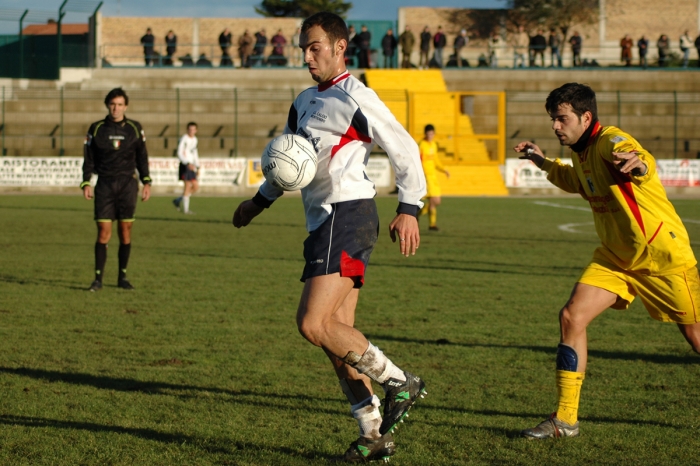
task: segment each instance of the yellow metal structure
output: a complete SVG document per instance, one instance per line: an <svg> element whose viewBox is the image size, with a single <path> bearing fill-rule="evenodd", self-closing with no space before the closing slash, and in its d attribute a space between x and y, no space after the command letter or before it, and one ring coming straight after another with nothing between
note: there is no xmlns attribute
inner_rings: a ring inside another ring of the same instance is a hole
<svg viewBox="0 0 700 466"><path fill-rule="evenodd" d="M441 160L451 173L449 180L441 173L440 184L445 195L508 195L499 167L505 163L505 92L448 92L440 70L367 70L365 76L367 83L386 104L398 120L418 142L423 136L424 127L429 123L435 127ZM464 104L470 102L473 111L474 103L478 98L481 103L479 121L489 121L488 127L495 127L495 131L490 133L475 133L471 117Z"/></svg>

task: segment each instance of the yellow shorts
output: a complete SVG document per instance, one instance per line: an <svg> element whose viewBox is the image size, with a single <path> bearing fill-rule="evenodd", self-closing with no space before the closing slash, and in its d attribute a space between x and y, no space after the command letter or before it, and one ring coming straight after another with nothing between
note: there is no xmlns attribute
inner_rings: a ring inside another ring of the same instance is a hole
<svg viewBox="0 0 700 466"><path fill-rule="evenodd" d="M664 322L671 322L683 324L692 324L700 321L700 278L697 267L693 267L679 274L660 276L651 276L632 273L594 262L585 269L578 282L601 288L616 294L619 298L612 308L621 310L626 309L638 294L649 314L653 319Z"/></svg>
<svg viewBox="0 0 700 466"><path fill-rule="evenodd" d="M437 180L437 173L432 175L426 175L427 192L426 197L441 197L441 190Z"/></svg>

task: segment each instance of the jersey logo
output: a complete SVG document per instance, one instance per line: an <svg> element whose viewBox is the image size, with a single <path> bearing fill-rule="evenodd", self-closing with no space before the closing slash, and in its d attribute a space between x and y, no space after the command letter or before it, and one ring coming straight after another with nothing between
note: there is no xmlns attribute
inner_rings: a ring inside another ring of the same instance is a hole
<svg viewBox="0 0 700 466"><path fill-rule="evenodd" d="M311 114L311 118L313 118L323 123L327 120L328 116L320 112L316 111Z"/></svg>
<svg viewBox="0 0 700 466"><path fill-rule="evenodd" d="M89 146L90 145L93 137L92 135L88 133L85 138L84 144Z"/></svg>
<svg viewBox="0 0 700 466"><path fill-rule="evenodd" d="M121 145L121 141L117 139L113 139L112 142L114 149L119 149L120 145Z"/></svg>
<svg viewBox="0 0 700 466"><path fill-rule="evenodd" d="M146 142L146 138L144 130L143 129L139 132L141 132L142 140L144 142Z"/></svg>
<svg viewBox="0 0 700 466"><path fill-rule="evenodd" d="M611 137L610 141L616 144L617 143L627 140L627 139L621 136L616 136L612 138Z"/></svg>
<svg viewBox="0 0 700 466"><path fill-rule="evenodd" d="M300 127L299 129L298 127L296 134L306 139L313 144L315 151L318 152L318 144L320 140L320 137L311 137L311 134L306 131L305 129Z"/></svg>
<svg viewBox="0 0 700 466"><path fill-rule="evenodd" d="M590 177L586 177L587 183L591 192L591 193L595 193L595 190L594 185Z"/></svg>

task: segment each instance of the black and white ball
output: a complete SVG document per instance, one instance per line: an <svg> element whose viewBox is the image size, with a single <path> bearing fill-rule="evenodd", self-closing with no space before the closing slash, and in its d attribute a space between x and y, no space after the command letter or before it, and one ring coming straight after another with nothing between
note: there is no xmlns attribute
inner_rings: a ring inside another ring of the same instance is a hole
<svg viewBox="0 0 700 466"><path fill-rule="evenodd" d="M312 144L303 137L291 134L285 134L271 140L263 152L261 159L262 172L266 180L273 185L285 191L295 191L306 187L314 178L317 168L317 154Z"/></svg>

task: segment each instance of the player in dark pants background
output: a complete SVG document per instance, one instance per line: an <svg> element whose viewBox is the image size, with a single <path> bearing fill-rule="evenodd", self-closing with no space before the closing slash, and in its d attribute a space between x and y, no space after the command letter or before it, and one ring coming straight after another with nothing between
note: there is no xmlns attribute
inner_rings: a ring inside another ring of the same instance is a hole
<svg viewBox="0 0 700 466"><path fill-rule="evenodd" d="M95 220L97 225L97 240L95 246L95 279L88 290L95 292L101 290L107 254L107 246L112 234L112 222L117 219L120 244L119 251L119 271L117 287L128 290L135 289L126 278L126 271L131 249L131 234L138 193L138 181L136 169L143 185L142 201L147 201L150 197L150 182L147 152L144 133L139 123L126 118L125 114L128 104L128 96L120 87L109 92L104 100L109 113L106 118L91 125L85 140L84 150L83 181L80 186L86 200L95 198L94 205ZM93 193L90 180L94 173L99 177Z"/></svg>

